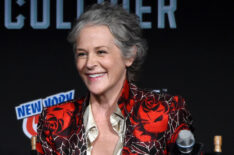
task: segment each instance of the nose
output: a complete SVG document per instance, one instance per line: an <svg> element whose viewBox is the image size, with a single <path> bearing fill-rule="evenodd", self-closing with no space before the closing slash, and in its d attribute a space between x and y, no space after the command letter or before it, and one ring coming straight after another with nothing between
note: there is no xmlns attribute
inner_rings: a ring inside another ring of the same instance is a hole
<svg viewBox="0 0 234 155"><path fill-rule="evenodd" d="M90 53L88 56L86 64L87 69L90 70L94 69L97 65L97 60L96 56Z"/></svg>

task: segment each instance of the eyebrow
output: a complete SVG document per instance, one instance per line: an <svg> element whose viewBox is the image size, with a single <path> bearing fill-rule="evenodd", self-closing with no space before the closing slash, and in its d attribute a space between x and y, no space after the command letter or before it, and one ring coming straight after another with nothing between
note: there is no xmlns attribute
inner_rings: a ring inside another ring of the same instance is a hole
<svg viewBox="0 0 234 155"><path fill-rule="evenodd" d="M81 48L76 48L76 51L85 51L86 53L86 50Z"/></svg>
<svg viewBox="0 0 234 155"><path fill-rule="evenodd" d="M103 45L104 46L101 46L95 47L95 50L102 48L105 48L110 49L108 47Z"/></svg>
<svg viewBox="0 0 234 155"><path fill-rule="evenodd" d="M102 46L95 47L95 50L97 50L101 48L105 48L110 49L106 46L102 45ZM88 51L82 48L76 48L76 51L83 51L87 52Z"/></svg>

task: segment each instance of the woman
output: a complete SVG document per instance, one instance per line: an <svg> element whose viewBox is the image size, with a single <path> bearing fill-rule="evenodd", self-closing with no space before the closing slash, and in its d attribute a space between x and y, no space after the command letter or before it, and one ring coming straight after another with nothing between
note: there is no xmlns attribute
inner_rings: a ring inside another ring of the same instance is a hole
<svg viewBox="0 0 234 155"><path fill-rule="evenodd" d="M90 92L86 97L44 109L40 118L38 125L37 149L40 154L126 154L167 154L170 147L175 142L178 132L182 129L189 129L191 124L190 113L186 110L184 101L181 97L164 94L157 94L152 91L145 91L138 88L132 83L135 79L136 73L139 69L143 61L147 48L142 36L138 18L134 15L128 13L120 7L112 5L108 3L94 5L79 18L69 35L69 40L73 43L74 47L76 64L79 74Z"/></svg>

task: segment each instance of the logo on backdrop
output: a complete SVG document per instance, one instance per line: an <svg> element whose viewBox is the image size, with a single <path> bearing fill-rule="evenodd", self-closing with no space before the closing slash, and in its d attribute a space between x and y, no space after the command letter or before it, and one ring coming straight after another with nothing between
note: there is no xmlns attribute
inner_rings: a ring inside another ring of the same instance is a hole
<svg viewBox="0 0 234 155"><path fill-rule="evenodd" d="M71 91L63 92L49 96L43 99L39 99L24 103L20 104L20 105L15 107L16 113L17 118L18 120L23 119L23 122L22 127L23 131L28 138L30 138L37 135L37 125L39 117L39 115L42 111L44 106L45 107L48 107L56 105L63 102L69 101L74 99L74 95L75 91L73 90L69 90Z"/></svg>
<svg viewBox="0 0 234 155"><path fill-rule="evenodd" d="M25 26L25 21L29 22L31 27L34 29L48 29L51 25L51 14L52 14L50 6L53 1L49 0L32 0L28 1L22 0L5 0L4 11L4 26L8 29L21 29ZM175 12L177 9L177 0L170 0L167 5L168 0L157 0L157 6L144 5L143 4L145 0L136 0L134 4L135 6L135 14L139 16L141 27L144 29L152 29L152 20L157 20L157 28L161 29L165 28L165 23L168 21L170 29L176 28ZM66 21L64 18L64 6L65 1L61 0L56 0L56 29L71 29L71 21ZM83 13L84 9L84 0L77 0L76 2L72 1L76 7L76 17L71 18L77 18ZM130 7L133 1L127 0L122 0L122 7L126 9L129 13L133 8ZM28 6L24 4L30 4L29 8L25 8L28 13L29 11L29 15L22 14L22 12L18 12L16 8L22 8ZM143 18L144 15L150 15L154 19L144 20ZM42 3L42 14L40 12L37 6ZM152 10L157 7L157 15L153 15ZM119 2L116 0L109 1L113 4L117 4ZM101 3L105 0L97 0L96 3ZM15 11L17 12L15 16L12 15ZM41 14L42 20L38 19ZM67 0L66 3L70 3ZM18 7L12 7L16 5Z"/></svg>

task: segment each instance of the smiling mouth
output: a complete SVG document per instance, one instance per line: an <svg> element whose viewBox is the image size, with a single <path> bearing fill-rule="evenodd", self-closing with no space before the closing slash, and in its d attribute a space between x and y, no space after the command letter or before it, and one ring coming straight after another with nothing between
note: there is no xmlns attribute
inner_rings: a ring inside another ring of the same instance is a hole
<svg viewBox="0 0 234 155"><path fill-rule="evenodd" d="M98 74L88 74L88 77L93 78L103 77L102 76L106 73L100 73Z"/></svg>

